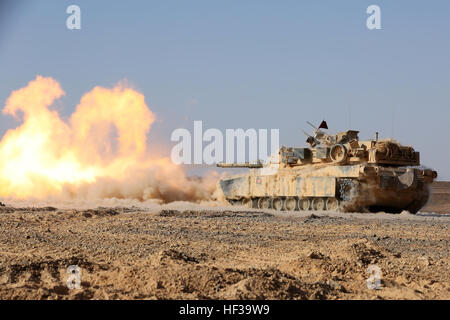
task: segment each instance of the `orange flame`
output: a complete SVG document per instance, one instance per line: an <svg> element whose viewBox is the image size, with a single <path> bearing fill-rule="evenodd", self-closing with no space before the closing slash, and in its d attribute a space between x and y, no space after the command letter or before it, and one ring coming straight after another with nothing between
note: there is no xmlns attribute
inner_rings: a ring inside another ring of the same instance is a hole
<svg viewBox="0 0 450 320"><path fill-rule="evenodd" d="M146 105L144 95L123 85L118 85L112 89L97 87L83 96L68 122L63 121L57 112L49 109L53 102L65 94L58 82L51 78L38 77L25 87L11 93L2 112L18 118L19 112L23 112L23 123L15 129L8 130L0 142L0 196L21 199L32 197L41 199L51 196L90 197L98 198L109 197L147 199L157 198L165 201L182 200L199 200L209 198L213 188L211 184L207 187L189 180L182 169L174 164L167 158L151 158L147 150L147 136L155 117Z"/></svg>

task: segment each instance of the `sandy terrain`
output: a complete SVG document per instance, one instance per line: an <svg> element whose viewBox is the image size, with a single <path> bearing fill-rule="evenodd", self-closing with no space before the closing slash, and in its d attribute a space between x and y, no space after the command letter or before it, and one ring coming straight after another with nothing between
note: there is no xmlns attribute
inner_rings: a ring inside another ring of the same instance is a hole
<svg viewBox="0 0 450 320"><path fill-rule="evenodd" d="M277 212L214 207L207 208L192 205L82 209L0 207L0 299L251 299L450 299L450 216L442 213L450 213L450 183L437 183L434 188L433 201L419 214L350 214L319 212ZM365 272L372 263L381 269L381 289L369 290L365 280L370 276ZM70 265L77 265L81 272L81 289L68 289L66 282L69 276L66 271Z"/></svg>

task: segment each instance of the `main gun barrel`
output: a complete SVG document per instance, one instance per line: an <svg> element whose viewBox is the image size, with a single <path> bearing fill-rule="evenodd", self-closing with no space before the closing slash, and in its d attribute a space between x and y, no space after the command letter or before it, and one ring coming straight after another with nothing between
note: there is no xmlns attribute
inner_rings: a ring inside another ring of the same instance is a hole
<svg viewBox="0 0 450 320"><path fill-rule="evenodd" d="M228 168L262 168L263 166L264 165L260 162L252 163L247 162L245 163L219 163L218 162L217 167Z"/></svg>

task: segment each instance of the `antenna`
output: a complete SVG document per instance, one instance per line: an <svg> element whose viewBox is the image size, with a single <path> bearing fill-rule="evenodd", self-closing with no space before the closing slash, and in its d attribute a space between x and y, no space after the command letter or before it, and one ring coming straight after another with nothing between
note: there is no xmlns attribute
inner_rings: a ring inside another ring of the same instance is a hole
<svg viewBox="0 0 450 320"><path fill-rule="evenodd" d="M392 114L391 129L391 137L393 140L394 134L394 119L395 105L392 109Z"/></svg>
<svg viewBox="0 0 450 320"><path fill-rule="evenodd" d="M313 124L308 121L306 121L307 123L308 124L316 130L318 129L313 125Z"/></svg>
<svg viewBox="0 0 450 320"><path fill-rule="evenodd" d="M348 110L349 124L349 129L351 129L351 107L349 104Z"/></svg>
<svg viewBox="0 0 450 320"><path fill-rule="evenodd" d="M303 130L302 130L305 135L309 137L313 137L312 136Z"/></svg>

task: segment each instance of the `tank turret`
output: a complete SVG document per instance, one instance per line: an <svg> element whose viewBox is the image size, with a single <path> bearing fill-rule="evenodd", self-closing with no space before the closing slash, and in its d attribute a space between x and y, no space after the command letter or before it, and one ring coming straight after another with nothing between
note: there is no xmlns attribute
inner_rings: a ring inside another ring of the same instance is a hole
<svg viewBox="0 0 450 320"><path fill-rule="evenodd" d="M329 128L325 120L317 128L308 122L315 130L312 134L305 133L309 147L281 147L277 156L264 165L260 162L239 164L217 164L223 168L246 167L251 168L249 173L221 179L218 184L226 200L233 205L245 205L253 208L283 210L378 211L399 212L406 210L415 213L426 204L429 196L428 186L438 176L436 171L420 167L420 154L410 146L404 146L391 139L378 140L378 132L375 139L359 140L359 131L351 130L330 134L324 131Z"/></svg>

